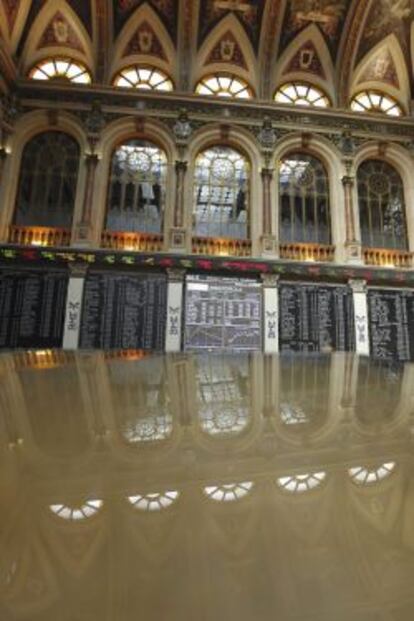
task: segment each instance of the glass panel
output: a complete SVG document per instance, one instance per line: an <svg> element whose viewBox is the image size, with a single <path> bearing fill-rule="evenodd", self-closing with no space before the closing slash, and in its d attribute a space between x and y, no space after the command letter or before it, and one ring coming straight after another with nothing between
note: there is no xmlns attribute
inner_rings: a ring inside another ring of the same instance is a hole
<svg viewBox="0 0 414 621"><path fill-rule="evenodd" d="M279 88L274 97L277 102L286 103L290 103L294 105L300 105L324 107L329 107L329 101L322 91L305 83L293 82L295 83L285 84Z"/></svg>

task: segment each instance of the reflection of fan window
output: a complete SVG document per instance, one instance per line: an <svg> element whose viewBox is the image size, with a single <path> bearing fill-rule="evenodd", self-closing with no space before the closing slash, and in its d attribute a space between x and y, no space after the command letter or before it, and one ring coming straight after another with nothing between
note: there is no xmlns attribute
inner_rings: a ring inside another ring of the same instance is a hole
<svg viewBox="0 0 414 621"><path fill-rule="evenodd" d="M281 477L277 479L278 486L288 492L293 493L302 493L310 491L319 487L326 478L326 472L320 471L322 472L308 473L304 474Z"/></svg>
<svg viewBox="0 0 414 621"><path fill-rule="evenodd" d="M103 500L87 500L82 506L74 508L61 504L55 504L50 506L50 509L54 514L63 519L77 521L83 520L91 517L97 513L103 505Z"/></svg>
<svg viewBox="0 0 414 621"><path fill-rule="evenodd" d="M395 469L397 463L393 462L388 462L376 467L364 467L360 466L351 468L349 470L349 474L353 482L358 485L368 485L377 483L390 476Z"/></svg>
<svg viewBox="0 0 414 621"><path fill-rule="evenodd" d="M141 511L150 511L148 512L160 511L169 507L179 498L179 492L174 490L175 491L168 491L161 493L150 493L143 495L132 496L128 497L129 502L137 509Z"/></svg>
<svg viewBox="0 0 414 621"><path fill-rule="evenodd" d="M247 495L252 490L253 486L253 482L241 482L243 483L224 484L217 486L208 486L204 488L204 493L210 498L218 502L230 502L239 500Z"/></svg>

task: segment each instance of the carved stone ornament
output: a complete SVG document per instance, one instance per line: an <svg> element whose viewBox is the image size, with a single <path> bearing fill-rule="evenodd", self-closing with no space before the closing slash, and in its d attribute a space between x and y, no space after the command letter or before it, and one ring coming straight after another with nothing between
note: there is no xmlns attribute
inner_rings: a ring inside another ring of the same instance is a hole
<svg viewBox="0 0 414 621"><path fill-rule="evenodd" d="M92 104L92 108L86 118L84 122L86 130L89 134L98 135L104 128L106 124L106 121L99 101L94 101Z"/></svg>
<svg viewBox="0 0 414 621"><path fill-rule="evenodd" d="M185 109L181 110L177 119L173 126L173 130L176 140L180 142L185 142L191 137L193 130L192 126L187 113Z"/></svg>
<svg viewBox="0 0 414 621"><path fill-rule="evenodd" d="M273 128L271 119L265 116L262 127L258 134L258 139L262 148L267 151L273 151L276 145L278 138L277 131Z"/></svg>

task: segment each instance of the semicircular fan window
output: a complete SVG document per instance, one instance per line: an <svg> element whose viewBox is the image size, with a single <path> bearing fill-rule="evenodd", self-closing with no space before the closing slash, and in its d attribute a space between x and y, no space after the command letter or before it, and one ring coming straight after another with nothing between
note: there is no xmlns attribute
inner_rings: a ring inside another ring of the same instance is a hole
<svg viewBox="0 0 414 621"><path fill-rule="evenodd" d="M389 96L377 91L368 90L359 93L355 95L351 102L351 110L358 112L372 112L383 113L390 116L402 116L403 111L398 102Z"/></svg>
<svg viewBox="0 0 414 621"><path fill-rule="evenodd" d="M36 80L41 80L45 81L49 80L60 79L66 80L73 83L82 84L89 84L91 81L91 76L88 70L80 63L69 58L51 58L42 61L36 64L29 73L29 78Z"/></svg>
<svg viewBox="0 0 414 621"><path fill-rule="evenodd" d="M157 68L150 66L143 66L135 65L122 69L117 75L114 80L114 86L129 88L134 88L142 90L150 90L171 92L174 88L173 83L169 76Z"/></svg>
<svg viewBox="0 0 414 621"><path fill-rule="evenodd" d="M388 462L375 467L367 467L359 466L351 468L348 471L352 482L358 485L373 485L389 477L394 471L396 466L396 462Z"/></svg>
<svg viewBox="0 0 414 621"><path fill-rule="evenodd" d="M325 108L330 106L330 101L323 91L309 84L298 82L290 82L279 87L275 94L274 98L277 103L313 107Z"/></svg>
<svg viewBox="0 0 414 621"><path fill-rule="evenodd" d="M76 521L80 521L91 517L97 514L103 505L103 501L99 499L93 499L87 501L82 505L78 507L72 507L62 504L54 504L49 507L52 512L57 516L62 519Z"/></svg>
<svg viewBox="0 0 414 621"><path fill-rule="evenodd" d="M308 473L281 477L277 479L278 486L285 491L291 493L296 493L298 494L308 492L319 487L326 479L326 472L320 471L321 472Z"/></svg>
<svg viewBox="0 0 414 621"><path fill-rule="evenodd" d="M231 74L220 73L214 75L208 76L202 79L196 86L196 93L202 95L209 95L228 98L240 98L249 99L253 97L253 92L250 86L242 79Z"/></svg>
<svg viewBox="0 0 414 621"><path fill-rule="evenodd" d="M204 494L211 499L218 502L230 502L239 500L248 495L254 486L253 482L242 482L240 483L224 484L217 486L208 486L204 488Z"/></svg>
<svg viewBox="0 0 414 621"><path fill-rule="evenodd" d="M150 511L148 512L160 511L169 507L179 498L179 492L175 490L170 490L170 491L151 493L142 495L130 496L128 497L128 501L137 509L141 511Z"/></svg>

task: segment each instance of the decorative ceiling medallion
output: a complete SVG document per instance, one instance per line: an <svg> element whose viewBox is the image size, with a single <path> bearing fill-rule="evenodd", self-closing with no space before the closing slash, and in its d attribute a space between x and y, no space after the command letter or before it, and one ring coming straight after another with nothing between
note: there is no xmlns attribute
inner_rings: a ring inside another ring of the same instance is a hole
<svg viewBox="0 0 414 621"><path fill-rule="evenodd" d="M37 49L40 49L46 47L57 47L62 46L84 52L83 47L75 31L61 12L57 12L45 30L39 42Z"/></svg>
<svg viewBox="0 0 414 621"><path fill-rule="evenodd" d="M228 30L225 34L215 46L211 52L205 64L224 63L230 63L247 70L247 65L242 51L240 46L232 32Z"/></svg>
<svg viewBox="0 0 414 621"><path fill-rule="evenodd" d="M294 55L286 67L283 73L285 74L297 72L305 72L314 74L321 78L326 79L325 73L317 51L312 41L307 41Z"/></svg>
<svg viewBox="0 0 414 621"><path fill-rule="evenodd" d="M385 50L381 50L370 62L361 75L358 83L361 83L373 81L382 82L392 85L398 89L400 86L396 67L390 51L387 49Z"/></svg>
<svg viewBox="0 0 414 621"><path fill-rule="evenodd" d="M151 26L148 22L144 21L140 25L126 46L123 53L123 57L138 54L143 54L155 56L166 61L167 59L164 49L159 39Z"/></svg>

